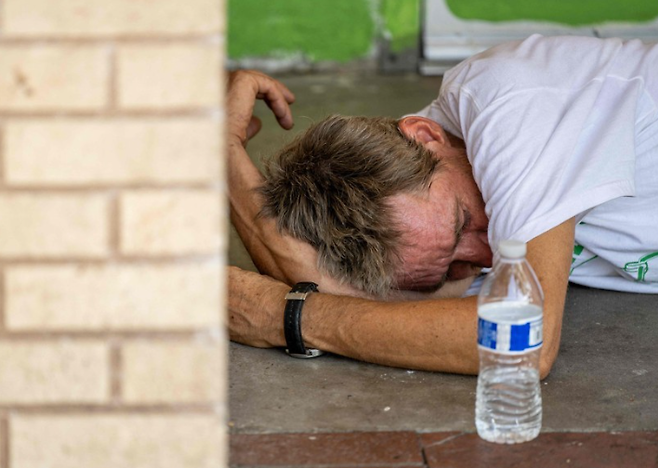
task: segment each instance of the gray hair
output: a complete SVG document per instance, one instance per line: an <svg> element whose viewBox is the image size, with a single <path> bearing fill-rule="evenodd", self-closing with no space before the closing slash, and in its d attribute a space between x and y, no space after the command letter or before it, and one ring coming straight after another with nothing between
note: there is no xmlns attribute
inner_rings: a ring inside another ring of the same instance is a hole
<svg viewBox="0 0 658 468"><path fill-rule="evenodd" d="M318 251L318 267L333 277L368 293L385 297L395 285L400 262L399 254L400 232L393 219L388 199L395 194L416 192L427 187L439 161L434 155L420 144L407 138L399 130L395 119L380 117L352 117L333 115L314 125L275 155L265 166L265 184L260 190L264 197L263 214L275 218L279 230L310 244Z"/></svg>

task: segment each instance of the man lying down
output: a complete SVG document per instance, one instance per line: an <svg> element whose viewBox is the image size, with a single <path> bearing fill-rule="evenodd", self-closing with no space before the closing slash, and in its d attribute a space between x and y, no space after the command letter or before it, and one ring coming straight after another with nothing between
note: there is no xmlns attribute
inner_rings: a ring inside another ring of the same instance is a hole
<svg viewBox="0 0 658 468"><path fill-rule="evenodd" d="M314 354L317 349L389 366L472 374L478 373L476 296L461 297L466 284L484 267L491 266L492 252L501 239L527 241L528 259L542 284L545 300L541 377L548 375L558 353L566 291L569 281L591 287L641 293L658 293L658 47L634 40L533 36L525 40L500 45L466 60L445 75L438 98L417 114L399 119L333 116L316 124L277 155L264 180L245 152L246 143L261 127L252 114L255 99L264 99L284 128L291 128L293 95L282 83L257 72L235 72L230 78L228 95L230 204L232 220L261 274L229 268L229 320L231 340L257 347L288 347L293 354ZM295 286L284 331L285 297L298 282L317 282L319 293L308 283Z"/></svg>

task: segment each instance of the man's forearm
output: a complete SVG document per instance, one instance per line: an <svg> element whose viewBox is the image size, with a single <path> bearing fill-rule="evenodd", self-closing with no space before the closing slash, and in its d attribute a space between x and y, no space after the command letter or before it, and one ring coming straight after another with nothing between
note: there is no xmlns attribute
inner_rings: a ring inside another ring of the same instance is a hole
<svg viewBox="0 0 658 468"><path fill-rule="evenodd" d="M307 301L302 322L304 339L308 346L361 360L386 365L414 369L471 374L478 374L476 297L399 303L384 303L330 295L314 294Z"/></svg>
<svg viewBox="0 0 658 468"><path fill-rule="evenodd" d="M230 214L231 220L253 261L260 272L290 284L297 281L292 272L311 275L315 267L315 252L309 246L278 232L275 221L259 215L262 205L261 198L257 190L263 184L263 177L250 158L246 150L238 140L233 140L228 146L228 171ZM308 251L304 258L299 254Z"/></svg>
<svg viewBox="0 0 658 468"><path fill-rule="evenodd" d="M351 297L314 293L306 300L302 315L302 336L307 346L366 361L398 367L469 374L478 372L476 297L405 302L379 302ZM289 287L272 279L235 268L229 268L229 328L232 340L254 346L285 346L283 327L284 298ZM571 219L528 243L528 258L536 272L545 294L543 335L544 339L541 356L541 377L548 375L559 350L565 295L573 241L574 220Z"/></svg>
<svg viewBox="0 0 658 468"><path fill-rule="evenodd" d="M380 302L352 297L313 293L305 302L302 314L302 336L307 346L366 361L404 368L472 374L478 373L478 360L476 342L477 317L475 297L463 299L445 299L411 302ZM283 315L285 306L285 296L290 287L261 275L229 266L229 291L228 298L229 328L231 340L257 347L284 347Z"/></svg>
<svg viewBox="0 0 658 468"><path fill-rule="evenodd" d="M259 197L256 190L263 182L262 176L251 160L242 144L237 139L228 143L228 175L230 212L231 220L251 257L259 271L266 272L272 276L281 279L283 275L265 243L266 232L264 224L266 220L261 219L259 224L259 214L260 208ZM273 223L270 223L270 229L274 229Z"/></svg>
<svg viewBox="0 0 658 468"><path fill-rule="evenodd" d="M273 220L259 217L262 201L256 190L263 182L263 178L245 150L248 141L258 133L261 125L259 119L253 116L253 108L257 99L263 99L276 117L279 125L285 129L292 129L293 121L289 106L294 100L294 95L281 83L257 71L240 71L229 74L227 100L228 152L227 167L229 186L229 199L231 207L231 219L259 271L289 283L293 281L296 273L309 276L314 272L315 258L309 259L303 248L311 248L298 241L278 233Z"/></svg>

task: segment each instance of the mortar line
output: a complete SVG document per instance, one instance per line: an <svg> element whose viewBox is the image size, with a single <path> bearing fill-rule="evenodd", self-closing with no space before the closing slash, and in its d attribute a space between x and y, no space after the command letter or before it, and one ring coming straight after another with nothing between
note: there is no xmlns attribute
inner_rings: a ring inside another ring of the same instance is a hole
<svg viewBox="0 0 658 468"><path fill-rule="evenodd" d="M5 138L4 125L0 122L0 189L7 186L5 174L6 169L5 166Z"/></svg>
<svg viewBox="0 0 658 468"><path fill-rule="evenodd" d="M148 191L161 190L169 192L195 191L220 192L220 187L213 181L211 182L196 182L167 184L166 182L149 184L118 184L112 185L90 184L72 185L68 186L64 185L26 185L6 187L0 187L0 193L31 194L35 193L60 194L101 194L111 192L117 190Z"/></svg>
<svg viewBox="0 0 658 468"><path fill-rule="evenodd" d="M6 281L4 268L0 265L0 334L5 333L7 329L6 322L6 312L5 314L6 306L6 296L7 298L6 289Z"/></svg>
<svg viewBox="0 0 658 468"><path fill-rule="evenodd" d="M2 30L1 41L2 47L17 47L79 45L104 45L109 43L137 45L154 46L177 44L190 45L198 44L211 45L222 45L225 41L224 35L217 32L202 34L186 34L165 36L156 34L149 36L123 34L100 36L95 36L81 35L74 37L63 37L60 35L36 35L27 37L7 36Z"/></svg>
<svg viewBox="0 0 658 468"><path fill-rule="evenodd" d="M113 259L119 256L121 240L121 217L120 213L121 209L120 204L120 196L116 191L112 191L109 200L107 217L108 215L108 244L110 255Z"/></svg>
<svg viewBox="0 0 658 468"><path fill-rule="evenodd" d="M109 55L108 59L109 63L108 78L108 99L106 111L110 113L116 112L118 105L118 87L118 54L116 44L113 43L109 45Z"/></svg>
<svg viewBox="0 0 658 468"><path fill-rule="evenodd" d="M199 264L220 264L222 259L220 255L215 251L211 252L213 253L192 255L188 254L178 256L174 255L132 256L123 256L119 258L111 259L104 257L99 258L79 257L69 256L65 258L50 258L42 257L38 258L22 257L7 257L0 259L0 268L6 266L10 267L25 266L108 266L108 260L116 260L111 266L143 266L147 267L156 266L160 267L165 266L191 266Z"/></svg>
<svg viewBox="0 0 658 468"><path fill-rule="evenodd" d="M422 442L422 438L420 433L416 432L415 431L417 446L422 462L422 467L424 468L428 468L429 464L426 452Z"/></svg>
<svg viewBox="0 0 658 468"><path fill-rule="evenodd" d="M4 40L5 30L5 23L4 25L5 19L4 11L5 5L5 0L0 0L0 39Z"/></svg>
<svg viewBox="0 0 658 468"><path fill-rule="evenodd" d="M109 347L110 387L110 399L113 404L119 404L122 398L123 392L122 382L123 374L123 359L121 345L115 340L111 340Z"/></svg>
<svg viewBox="0 0 658 468"><path fill-rule="evenodd" d="M6 331L0 332L0 340L9 342L28 341L58 341L62 339L82 341L96 340L105 341L116 339L124 341L156 340L169 342L196 343L205 339L211 342L219 324L210 324L203 328L178 330L159 330L146 328L135 331L120 330L112 331L80 330L82 331L68 330L36 331L20 331L14 332Z"/></svg>
<svg viewBox="0 0 658 468"><path fill-rule="evenodd" d="M6 109L2 109L0 104L0 118L20 119L31 120L35 119L82 120L94 119L94 121L110 121L124 119L133 119L137 121L146 118L168 120L188 118L202 120L215 119L218 114L217 108L210 106L182 107L174 107L162 109L144 108L122 109L108 109L107 107L89 111L65 109L36 111L32 110L26 111Z"/></svg>
<svg viewBox="0 0 658 468"><path fill-rule="evenodd" d="M215 404L207 402L201 403L175 403L168 403L145 405L81 404L54 403L50 405L46 404L38 404L34 405L25 403L20 404L0 405L0 411L10 411L16 415L36 415L40 416L65 415L75 415L88 416L92 414L149 415L170 415L179 416L200 414L205 415L214 414Z"/></svg>
<svg viewBox="0 0 658 468"><path fill-rule="evenodd" d="M1 429L2 433L2 439L0 443L0 466L3 468L10 468L10 457L11 453L10 434L10 426L9 415L5 411L0 420Z"/></svg>

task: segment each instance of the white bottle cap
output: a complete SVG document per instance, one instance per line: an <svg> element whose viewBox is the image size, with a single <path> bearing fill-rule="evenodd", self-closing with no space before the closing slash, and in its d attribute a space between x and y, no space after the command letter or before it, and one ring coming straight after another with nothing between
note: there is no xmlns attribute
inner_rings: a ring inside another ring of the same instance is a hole
<svg viewBox="0 0 658 468"><path fill-rule="evenodd" d="M501 256L506 258L513 259L524 258L527 250L524 242L513 240L504 240L499 243L499 252Z"/></svg>

